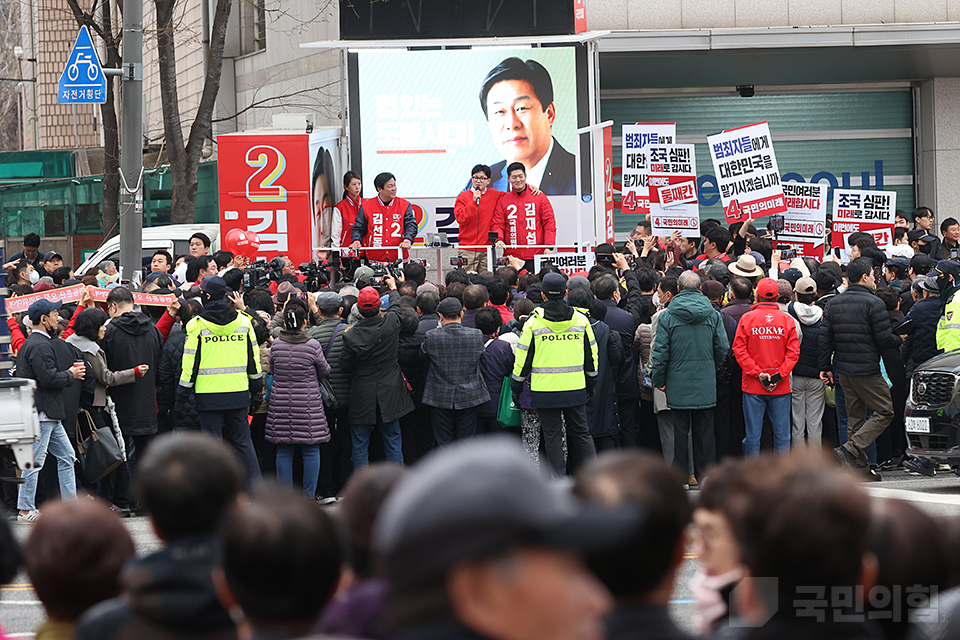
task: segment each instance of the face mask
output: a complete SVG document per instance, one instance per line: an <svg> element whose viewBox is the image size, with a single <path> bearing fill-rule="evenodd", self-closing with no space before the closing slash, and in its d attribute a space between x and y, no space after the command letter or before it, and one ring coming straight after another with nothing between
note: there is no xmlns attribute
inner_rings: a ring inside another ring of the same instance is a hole
<svg viewBox="0 0 960 640"><path fill-rule="evenodd" d="M922 245L919 245L919 251L922 253L926 254L930 254L932 248L932 244L926 244Z"/></svg>
<svg viewBox="0 0 960 640"><path fill-rule="evenodd" d="M30 273L29 278L31 285L34 285L39 282L40 279L39 272L35 270Z"/></svg>
<svg viewBox="0 0 960 640"><path fill-rule="evenodd" d="M652 298L651 301L655 308L660 306L660 300L659 293L654 293Z"/></svg>

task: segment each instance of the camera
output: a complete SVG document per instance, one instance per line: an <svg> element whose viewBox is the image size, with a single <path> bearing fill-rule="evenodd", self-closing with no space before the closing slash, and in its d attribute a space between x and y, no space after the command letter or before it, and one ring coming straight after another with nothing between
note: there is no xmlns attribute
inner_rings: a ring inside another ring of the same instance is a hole
<svg viewBox="0 0 960 640"><path fill-rule="evenodd" d="M320 265L310 262L306 262L299 265L299 270L304 276L304 283L310 293L318 291L327 285L330 281L329 263L325 262Z"/></svg>
<svg viewBox="0 0 960 640"><path fill-rule="evenodd" d="M505 257L501 257L496 260L496 266L510 266L510 263L509 258Z"/></svg>
<svg viewBox="0 0 960 640"><path fill-rule="evenodd" d="M462 256L454 256L450 258L450 265L458 269L461 269L467 265L469 261L466 257Z"/></svg>
<svg viewBox="0 0 960 640"><path fill-rule="evenodd" d="M268 262L262 259L254 262L247 266L243 272L243 285L245 290L268 286L270 281L278 281L282 275L282 271L285 265L285 261L280 257L276 257Z"/></svg>
<svg viewBox="0 0 960 640"><path fill-rule="evenodd" d="M789 245L778 245L777 249L781 251L781 261L788 261L792 260L797 257L797 252L794 248Z"/></svg>
<svg viewBox="0 0 960 640"><path fill-rule="evenodd" d="M772 233L780 233L784 231L785 223L784 216L780 215L771 215L770 218L770 225Z"/></svg>
<svg viewBox="0 0 960 640"><path fill-rule="evenodd" d="M491 244L495 244L498 240L499 237L497 232L490 231L492 232L488 232L488 242Z"/></svg>

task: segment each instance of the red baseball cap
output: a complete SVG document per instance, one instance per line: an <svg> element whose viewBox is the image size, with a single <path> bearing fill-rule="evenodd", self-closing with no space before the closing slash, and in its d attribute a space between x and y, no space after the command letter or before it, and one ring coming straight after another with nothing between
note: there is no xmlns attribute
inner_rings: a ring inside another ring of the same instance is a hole
<svg viewBox="0 0 960 640"><path fill-rule="evenodd" d="M779 296L779 286L777 281L771 278L764 278L758 283L757 290L758 298L765 300L776 300Z"/></svg>
<svg viewBox="0 0 960 640"><path fill-rule="evenodd" d="M357 300L357 306L361 309L369 310L370 309L379 309L381 304L380 295L376 289L370 286L367 286L360 291Z"/></svg>

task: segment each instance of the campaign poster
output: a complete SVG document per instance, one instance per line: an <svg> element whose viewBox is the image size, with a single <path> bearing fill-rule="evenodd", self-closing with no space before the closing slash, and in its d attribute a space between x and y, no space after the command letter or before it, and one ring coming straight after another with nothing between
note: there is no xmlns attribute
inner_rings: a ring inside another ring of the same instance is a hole
<svg viewBox="0 0 960 640"><path fill-rule="evenodd" d="M750 218L787 213L783 189L767 122L761 122L707 136L708 147L715 172L726 221L729 225Z"/></svg>
<svg viewBox="0 0 960 640"><path fill-rule="evenodd" d="M846 237L853 232L865 232L871 234L880 248L893 244L893 229L895 221L896 202L897 192L887 191L834 189L831 246L845 250L847 246Z"/></svg>
<svg viewBox="0 0 960 640"><path fill-rule="evenodd" d="M339 128L322 131L316 131L309 135L311 218L311 235L313 246L313 255L319 258L321 252L332 245L333 208L343 197L343 171L339 171Z"/></svg>
<svg viewBox="0 0 960 640"><path fill-rule="evenodd" d="M622 163L621 212L631 214L637 214L646 216L650 214L650 194L647 181L647 159L646 148L650 145L659 145L674 144L676 134L676 123L641 123L631 124L623 123L622 128Z"/></svg>
<svg viewBox="0 0 960 640"><path fill-rule="evenodd" d="M535 272L539 272L545 264L552 264L569 277L582 272L587 272L595 265L595 255L592 251L581 253L563 253L541 254L534 256L534 264Z"/></svg>
<svg viewBox="0 0 960 640"><path fill-rule="evenodd" d="M603 131L603 178L604 200L604 238L607 243L615 244L615 239L614 201L613 180L612 131L612 126L606 126Z"/></svg>
<svg viewBox="0 0 960 640"><path fill-rule="evenodd" d="M653 236L670 236L675 231L680 231L685 237L699 237L700 233L699 209L696 184L696 167L694 145L650 145L644 148L648 159L650 204L650 217Z"/></svg>
<svg viewBox="0 0 960 640"><path fill-rule="evenodd" d="M824 253L828 185L820 183L791 183L783 183L783 188L787 211L784 215L784 231L778 235L778 241L792 245L800 256L807 256L822 260Z"/></svg>
<svg viewBox="0 0 960 640"><path fill-rule="evenodd" d="M506 192L510 187L506 168L515 161L524 164L527 183L536 186L549 197L557 218L557 244L570 245L576 242L578 213L575 156L578 122L577 47L538 48L480 48L457 50L363 50L355 53L357 79L354 88L357 108L351 119L351 167L363 173L365 197L373 197L372 182L379 173L390 172L396 177L399 197L424 204L427 231L448 227L447 213L458 194L469 187L473 166L480 164L491 168L490 188ZM595 237L594 215L583 217L584 239ZM603 185L596 185L592 198L603 197Z"/></svg>

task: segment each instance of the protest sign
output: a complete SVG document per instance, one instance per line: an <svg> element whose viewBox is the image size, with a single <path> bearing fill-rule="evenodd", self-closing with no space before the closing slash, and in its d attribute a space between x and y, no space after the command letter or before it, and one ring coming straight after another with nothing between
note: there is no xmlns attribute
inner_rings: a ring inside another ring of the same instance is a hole
<svg viewBox="0 0 960 640"><path fill-rule="evenodd" d="M651 145L645 149L648 162L650 202L650 216L653 236L669 236L675 231L679 231L686 237L696 237L700 235L700 225L696 183L696 169L694 145Z"/></svg>
<svg viewBox="0 0 960 640"><path fill-rule="evenodd" d="M897 192L885 191L834 189L833 212L831 246L847 250L846 237L855 232L871 233L880 248L893 244L893 229L895 221L896 200Z"/></svg>
<svg viewBox="0 0 960 640"><path fill-rule="evenodd" d="M784 216L784 231L778 234L778 241L793 245L800 256L810 256L822 261L824 252L827 199L827 186L819 183L784 183L783 188L787 210Z"/></svg>
<svg viewBox="0 0 960 640"><path fill-rule="evenodd" d="M593 252L587 253L564 253L542 254L534 256L534 266L537 273L547 264L552 264L569 277L581 272L588 271L595 265L595 256Z"/></svg>
<svg viewBox="0 0 960 640"><path fill-rule="evenodd" d="M621 212L631 214L648 215L650 211L650 191L648 187L647 156L645 147L652 145L674 144L676 123L641 123L631 124L623 123L622 128L623 136L622 163Z"/></svg>
<svg viewBox="0 0 960 640"><path fill-rule="evenodd" d="M762 122L707 136L708 147L715 172L727 223L731 224L742 220L786 212L786 206L768 124Z"/></svg>

